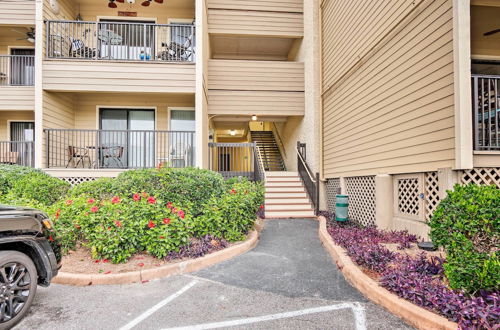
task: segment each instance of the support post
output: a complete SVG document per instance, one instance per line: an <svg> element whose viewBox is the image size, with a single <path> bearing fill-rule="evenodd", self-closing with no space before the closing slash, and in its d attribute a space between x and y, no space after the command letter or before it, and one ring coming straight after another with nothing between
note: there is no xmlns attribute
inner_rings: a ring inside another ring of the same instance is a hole
<svg viewBox="0 0 500 330"><path fill-rule="evenodd" d="M439 194L439 198L440 200L444 199L447 195L446 191L448 190L452 190L455 184L457 184L459 181L458 175L458 171L453 171L452 168L442 168L438 169L438 180Z"/></svg>
<svg viewBox="0 0 500 330"><path fill-rule="evenodd" d="M378 229L392 229L393 218L394 202L393 183L392 176L387 174L380 174L375 177L376 205L376 216L375 223Z"/></svg>

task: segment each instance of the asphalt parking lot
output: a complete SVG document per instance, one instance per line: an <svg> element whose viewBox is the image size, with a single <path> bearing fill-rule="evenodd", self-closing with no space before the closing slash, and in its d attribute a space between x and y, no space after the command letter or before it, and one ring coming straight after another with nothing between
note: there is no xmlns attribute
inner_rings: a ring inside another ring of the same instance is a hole
<svg viewBox="0 0 500 330"><path fill-rule="evenodd" d="M377 329L412 329L402 321L378 306L368 301L346 282L321 245L317 237L317 222L310 220L273 220L266 223L258 246L250 252L228 261L193 274L177 276L141 284L79 287L53 285L48 288L39 288L37 296L29 314L15 329L192 329Z"/></svg>

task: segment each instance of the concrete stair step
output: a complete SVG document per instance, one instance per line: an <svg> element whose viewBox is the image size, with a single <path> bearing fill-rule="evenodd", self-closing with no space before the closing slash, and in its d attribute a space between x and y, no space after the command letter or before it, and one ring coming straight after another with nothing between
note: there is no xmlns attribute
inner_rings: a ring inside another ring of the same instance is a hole
<svg viewBox="0 0 500 330"><path fill-rule="evenodd" d="M311 205L309 204L286 205L275 205L271 204L271 205L266 204L265 206L265 210L266 212L271 211L284 211L282 212L291 211L312 211Z"/></svg>
<svg viewBox="0 0 500 330"><path fill-rule="evenodd" d="M284 199L303 198L308 198L307 194L304 190L303 192L266 192L265 195L265 199L281 199L286 198Z"/></svg>
<svg viewBox="0 0 500 330"><path fill-rule="evenodd" d="M267 198L265 201L265 205L310 205L310 201L308 197L304 197L302 198Z"/></svg>
<svg viewBox="0 0 500 330"><path fill-rule="evenodd" d="M314 218L316 217L313 210L309 211L268 211L266 210L265 214L266 218Z"/></svg>
<svg viewBox="0 0 500 330"><path fill-rule="evenodd" d="M266 188L281 187L303 187L302 182L298 181L284 182L275 182L271 181L273 182L266 182L265 185Z"/></svg>
<svg viewBox="0 0 500 330"><path fill-rule="evenodd" d="M281 176L283 177L270 177L266 178L266 185L267 183L282 182L301 182L301 180L299 177L295 177L289 176L291 177L285 176Z"/></svg>
<svg viewBox="0 0 500 330"><path fill-rule="evenodd" d="M302 187L272 187L270 188L266 187L265 190L266 193L273 192L281 193L294 192L305 192L305 191L304 187L300 186Z"/></svg>
<svg viewBox="0 0 500 330"><path fill-rule="evenodd" d="M266 178L277 177L294 177L292 176L298 177L298 172L286 171L277 172L275 171L266 171Z"/></svg>

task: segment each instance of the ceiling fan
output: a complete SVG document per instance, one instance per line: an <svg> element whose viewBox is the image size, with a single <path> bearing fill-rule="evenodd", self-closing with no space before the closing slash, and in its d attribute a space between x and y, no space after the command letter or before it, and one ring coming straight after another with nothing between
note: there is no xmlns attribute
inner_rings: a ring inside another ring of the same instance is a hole
<svg viewBox="0 0 500 330"><path fill-rule="evenodd" d="M489 36L500 32L500 28L498 29L492 30L484 33L483 35L485 36Z"/></svg>
<svg viewBox="0 0 500 330"><path fill-rule="evenodd" d="M26 40L31 43L34 43L35 41L35 28L31 27L27 30L29 31L21 31L16 29L12 29L12 31L21 34L26 36L23 38L19 38L16 40Z"/></svg>

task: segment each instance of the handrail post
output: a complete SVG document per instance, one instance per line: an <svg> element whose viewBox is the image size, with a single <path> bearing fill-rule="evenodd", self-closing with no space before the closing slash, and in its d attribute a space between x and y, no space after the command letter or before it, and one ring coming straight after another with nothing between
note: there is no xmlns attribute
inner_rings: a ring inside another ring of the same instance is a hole
<svg viewBox="0 0 500 330"><path fill-rule="evenodd" d="M319 172L316 172L316 187L315 206L315 214L317 215L319 214L319 210L320 190L320 179Z"/></svg>
<svg viewBox="0 0 500 330"><path fill-rule="evenodd" d="M50 132L46 130L44 130L46 134L45 136L46 140L46 168L49 168L49 157L50 139L50 135L49 137Z"/></svg>

